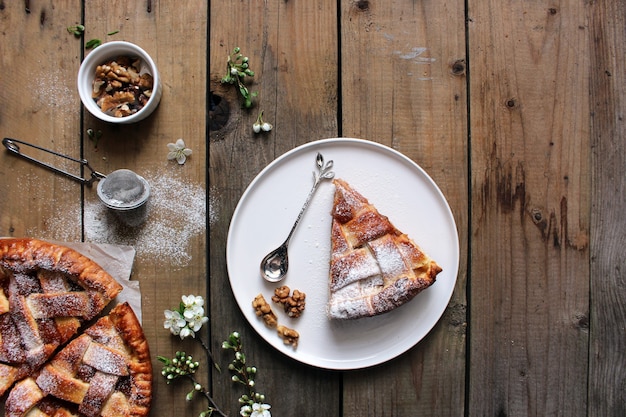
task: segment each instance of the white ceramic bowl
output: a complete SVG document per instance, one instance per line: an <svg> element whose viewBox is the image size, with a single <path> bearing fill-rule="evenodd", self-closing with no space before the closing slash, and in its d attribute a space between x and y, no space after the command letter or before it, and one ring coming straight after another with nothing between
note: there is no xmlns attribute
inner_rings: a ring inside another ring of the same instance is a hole
<svg viewBox="0 0 626 417"><path fill-rule="evenodd" d="M162 93L162 84L158 70L153 60L148 53L138 46L129 42L119 41L114 41L102 44L91 51L84 59L79 70L77 84L80 97L83 104L88 111L94 116L101 120L112 123L121 124L127 124L137 122L144 119L152 113L158 107ZM122 117L116 117L104 113L96 103L92 97L93 83L97 66L103 64L108 60L121 56L140 57L146 72L150 73L153 77L154 85L151 96L143 108L131 115Z"/></svg>

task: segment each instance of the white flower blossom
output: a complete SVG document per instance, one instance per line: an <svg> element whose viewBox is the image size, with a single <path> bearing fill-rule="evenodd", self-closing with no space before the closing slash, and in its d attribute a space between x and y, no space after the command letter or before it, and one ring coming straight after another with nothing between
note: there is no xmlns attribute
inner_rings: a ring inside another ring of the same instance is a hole
<svg viewBox="0 0 626 417"><path fill-rule="evenodd" d="M204 323L208 322L208 317L204 316L204 310L201 306L197 306L185 310L184 315L186 321L189 327L195 332L199 330Z"/></svg>
<svg viewBox="0 0 626 417"><path fill-rule="evenodd" d="M180 334L179 335L181 339L183 339L190 336L194 338L195 338L195 332L191 329L189 327L185 326L180 330Z"/></svg>
<svg viewBox="0 0 626 417"><path fill-rule="evenodd" d="M168 143L167 145L169 152L167 156L168 160L176 159L177 163L181 165L185 163L187 157L192 154L192 150L186 147L184 142L182 138L180 138L174 143Z"/></svg>
<svg viewBox="0 0 626 417"><path fill-rule="evenodd" d="M252 408L248 405L243 405L240 410L240 415L244 417L248 417L252 411Z"/></svg>
<svg viewBox="0 0 626 417"><path fill-rule="evenodd" d="M167 310L164 311L165 317L164 328L169 329L172 334L177 335L182 339L189 337L195 338L195 333L199 331L204 324L208 322L208 317L205 316L204 301L203 297L192 295L183 295L181 298L181 304L179 310L175 311Z"/></svg>
<svg viewBox="0 0 626 417"><path fill-rule="evenodd" d="M256 133L260 133L261 131L265 132L269 132L273 129L273 125L267 122L263 121L263 111L261 111L258 115L256 120L253 125L253 131Z"/></svg>
<svg viewBox="0 0 626 417"><path fill-rule="evenodd" d="M175 335L179 335L181 331L187 324L186 319L177 311L165 310L164 315L165 315L164 328L169 329L171 333Z"/></svg>
<svg viewBox="0 0 626 417"><path fill-rule="evenodd" d="M253 403L252 408L252 412L249 417L271 417L271 414L269 410L272 407L268 404Z"/></svg>
<svg viewBox="0 0 626 417"><path fill-rule="evenodd" d="M183 305L187 308L196 306L200 306L200 307L204 306L204 300L202 296L188 295L183 295L181 298Z"/></svg>

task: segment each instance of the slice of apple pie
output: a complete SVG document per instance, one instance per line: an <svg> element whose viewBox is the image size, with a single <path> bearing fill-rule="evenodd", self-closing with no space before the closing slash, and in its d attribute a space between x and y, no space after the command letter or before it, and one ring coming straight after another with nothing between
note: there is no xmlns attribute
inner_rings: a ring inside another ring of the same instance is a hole
<svg viewBox="0 0 626 417"><path fill-rule="evenodd" d="M334 179L335 191L332 214L330 276L330 297L328 305L328 315L334 319L352 319L377 315L390 311L408 302L420 292L434 283L437 275L442 269L435 261L422 251L420 247L405 234L400 231L364 197L343 180Z"/></svg>

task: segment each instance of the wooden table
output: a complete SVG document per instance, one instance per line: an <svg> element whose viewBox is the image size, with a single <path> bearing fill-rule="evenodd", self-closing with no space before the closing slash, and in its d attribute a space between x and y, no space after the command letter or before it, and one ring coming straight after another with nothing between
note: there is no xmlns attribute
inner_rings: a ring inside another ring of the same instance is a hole
<svg viewBox="0 0 626 417"><path fill-rule="evenodd" d="M198 415L206 404L200 398L186 403L187 384L166 385L155 355L170 355L182 348L202 358L202 350L191 340L181 341L163 329L163 310L176 307L182 294L206 295L210 321L203 334L224 370L231 357L219 347L233 329L241 333L249 360L260 368L256 384L266 395L274 416L622 416L626 414L626 255L625 113L626 109L626 10L622 2L370 1L164 1L0 1L0 123L2 135L25 140L69 155L85 157L102 173L128 167L162 185L144 233L120 227L100 206L94 190L0 151L0 236L34 236L57 241L127 243L137 247L133 278L140 282L143 296L143 324L154 358L155 374L153 416ZM403 153L424 168L439 186L453 209L461 248L457 285L444 315L429 335L406 353L379 366L350 372L330 371L303 365L275 351L251 328L234 301L227 274L225 249L230 219L242 193L257 174L278 156L310 141L332 137L354 137L379 142ZM100 122L82 109L75 84L86 41L92 39L133 41L151 54L160 69L164 90L160 106L150 118L134 125L114 126ZM228 54L237 45L248 58L255 75L249 90L257 92L252 109L243 109L235 88L221 84ZM228 415L238 416L240 391L224 371L199 376ZM166 144L182 137L193 154L183 166L167 160ZM270 133L255 135L251 128L260 110L274 127ZM65 28L80 22L86 27L83 38L70 35ZM86 132L103 132L97 144Z"/></svg>

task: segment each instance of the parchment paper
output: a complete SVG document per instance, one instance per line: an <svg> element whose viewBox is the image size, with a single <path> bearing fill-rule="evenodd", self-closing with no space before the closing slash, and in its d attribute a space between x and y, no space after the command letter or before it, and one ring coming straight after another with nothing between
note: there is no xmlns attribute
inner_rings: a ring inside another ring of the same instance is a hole
<svg viewBox="0 0 626 417"><path fill-rule="evenodd" d="M71 248L88 257L97 263L123 286L123 290L118 295L110 304L110 308L120 303L128 302L133 309L139 321L142 322L141 297L139 282L130 280L135 254L135 249L130 246L122 245L87 243L79 243L59 242L58 244Z"/></svg>

